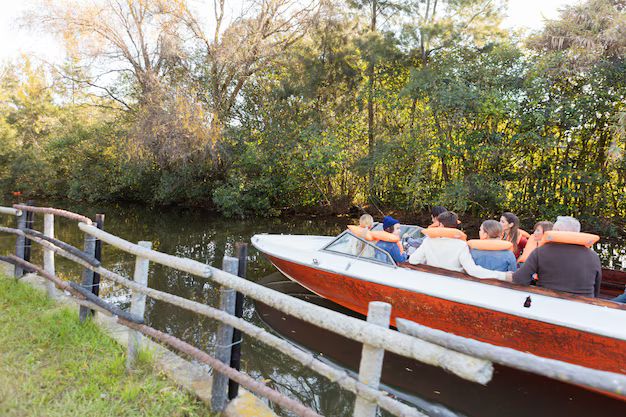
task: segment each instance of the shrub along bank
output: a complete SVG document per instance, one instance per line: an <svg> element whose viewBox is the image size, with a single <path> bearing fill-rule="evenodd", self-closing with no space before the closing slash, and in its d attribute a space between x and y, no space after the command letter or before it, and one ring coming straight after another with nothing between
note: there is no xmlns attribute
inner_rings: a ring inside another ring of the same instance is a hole
<svg viewBox="0 0 626 417"><path fill-rule="evenodd" d="M304 26L296 25L298 36L291 38L284 27L294 16L258 16L256 7L222 31L226 37L215 44L206 44L207 37L183 32L203 19L179 8L191 3L136 0L104 4L97 14L72 2L49 2L32 13L42 30L65 31L68 62L52 71L25 58L0 70L0 193L22 192L23 197L61 197L79 201L102 201L210 207L228 216L269 216L298 213L344 213L353 205L372 205L383 211L420 212L433 205L443 205L460 213L482 218L510 210L533 222L567 214L589 221L624 226L614 219L626 217L626 58L626 38L615 36L626 23L626 11L619 1L586 0L584 4L565 6L559 18L547 22L542 30L527 36L500 29L501 1L463 0L388 2L349 2L343 7L330 7L336 2L318 2L329 7ZM265 21L264 30L285 35L280 48L268 34L250 35L251 27L238 22ZM156 64L143 68L126 50L153 50ZM134 7L157 19L138 28L122 16L135 15ZM377 12L396 16L386 25L375 25ZM149 32L155 36L153 43L127 34ZM98 16L92 31L76 25ZM99 27L103 15L118 23ZM81 48L105 43L113 49ZM110 67L113 74L101 77L101 69ZM129 44L112 44L109 39L123 39ZM162 39L181 44L162 47ZM254 38L272 45L249 43Z"/></svg>

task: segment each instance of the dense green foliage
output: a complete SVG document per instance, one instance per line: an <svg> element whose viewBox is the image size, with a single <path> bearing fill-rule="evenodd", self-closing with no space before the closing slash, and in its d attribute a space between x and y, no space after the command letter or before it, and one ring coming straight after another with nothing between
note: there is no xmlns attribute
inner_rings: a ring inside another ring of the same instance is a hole
<svg viewBox="0 0 626 417"><path fill-rule="evenodd" d="M442 8L435 22L429 2L416 0L404 2L354 1L348 14L326 9L301 37L279 51L278 57L250 71L235 85L220 84L212 50L190 44L189 53L161 67L157 84L145 84L145 74L119 77L112 88L115 95L94 98L90 84L77 83L25 61L7 68L2 79L0 130L0 187L7 192L21 191L23 195L62 196L83 200L131 200L149 203L210 206L228 215L275 215L291 212L343 212L355 204L386 210L418 211L438 203L462 212L481 216L511 210L528 219L551 218L558 214L571 214L588 219L626 215L623 125L626 62L623 50L609 35L624 28L625 12L610 0L589 0L586 7L567 9L560 19L525 40L506 35L498 28L498 8L476 9L488 3L475 0L448 2L462 12L455 14ZM381 22L386 13L399 17L386 27ZM593 53L581 54L587 44ZM588 43L570 41L589 37ZM464 24L463 16L474 16Z"/></svg>

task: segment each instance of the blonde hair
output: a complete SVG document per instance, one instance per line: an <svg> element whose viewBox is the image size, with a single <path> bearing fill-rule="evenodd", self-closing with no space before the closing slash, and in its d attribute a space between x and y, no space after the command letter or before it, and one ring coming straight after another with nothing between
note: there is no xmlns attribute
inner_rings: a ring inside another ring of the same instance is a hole
<svg viewBox="0 0 626 417"><path fill-rule="evenodd" d="M503 228L499 221L493 220L487 220L482 223L481 228L482 226L483 230L491 240L493 238L501 239L503 232Z"/></svg>
<svg viewBox="0 0 626 417"><path fill-rule="evenodd" d="M360 217L359 224L360 227L368 227L372 225L373 225L373 218L372 216L368 214L365 214Z"/></svg>

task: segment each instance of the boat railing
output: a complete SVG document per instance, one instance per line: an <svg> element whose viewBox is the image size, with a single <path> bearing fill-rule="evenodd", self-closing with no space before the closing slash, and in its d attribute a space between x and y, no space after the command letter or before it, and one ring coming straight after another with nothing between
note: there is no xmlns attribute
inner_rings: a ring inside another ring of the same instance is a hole
<svg viewBox="0 0 626 417"><path fill-rule="evenodd" d="M378 406L397 416L425 416L420 410L396 400L377 388L382 368L382 354L385 350L429 364L441 367L463 378L482 384L489 382L493 374L492 360L503 361L490 353L481 355L474 350L467 354L445 347L450 341L427 341L429 336L405 334L389 329L390 305L377 302L371 303L367 321L348 316L273 290L240 277L233 273L190 259L174 256L151 249L149 242L132 243L98 228L86 217L61 210L19 205L12 208L0 207L0 213L18 216L18 229L0 227L0 232L17 234L16 254L0 258L15 265L17 273L23 268L35 271L61 289L73 294L81 305L81 320L85 319L90 309L118 317L119 323L161 341L189 355L250 390L299 416L319 415L311 409L182 341L143 324L145 296L174 305L219 321L225 325L239 330L276 349L356 395L355 416L374 416ZM149 287L147 282L149 261L211 280L226 289L234 290L290 315L364 344L358 379L284 340L245 320L223 310ZM104 242L136 257L134 281L103 267L94 255L96 241ZM94 274L132 290L133 300L129 314L101 299L92 292ZM79 221L78 227L85 235L85 249L80 250L54 238L54 232L49 226L55 214ZM55 274L53 254L58 254L84 267L81 285L60 280ZM20 239L28 238L44 247L44 264L43 269L19 256ZM624 394L626 385L626 375L610 374L609 382L600 383L596 388ZM43 234L26 227L24 219L29 212L46 214ZM135 343L129 342L129 358L136 355L138 337ZM212 408L218 412L225 407L224 398L222 404L212 401ZM561 372L552 377L564 379L571 378L570 374ZM54 288L48 293L54 297ZM214 394L214 399L223 396Z"/></svg>

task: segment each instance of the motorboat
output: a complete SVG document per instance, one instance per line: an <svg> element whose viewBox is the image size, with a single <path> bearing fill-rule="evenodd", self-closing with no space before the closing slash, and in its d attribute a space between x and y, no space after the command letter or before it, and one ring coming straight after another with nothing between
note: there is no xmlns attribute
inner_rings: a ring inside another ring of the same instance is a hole
<svg viewBox="0 0 626 417"><path fill-rule="evenodd" d="M392 327L396 318L404 318L428 327L471 339L581 366L592 369L626 375L626 305L607 300L623 291L626 279L621 271L605 271L601 297L592 298L531 286L523 286L494 279L478 279L465 274L424 265L396 264L388 253L369 241L359 238L347 230L336 236L273 235L265 234L253 236L252 243L282 274L318 295L353 311L365 315L370 301L383 301L392 304ZM417 226L403 226L403 232L415 238L422 238L421 228Z"/></svg>
<svg viewBox="0 0 626 417"><path fill-rule="evenodd" d="M459 377L440 368L389 352L385 352L381 376L381 389L401 400L418 407L430 416L453 417L479 416L484 417L543 417L561 415L572 417L587 417L598 413L604 416L623 416L624 405L623 401L558 380L504 366L494 363L494 373L492 381L485 385L477 384ZM255 309L260 319L281 336L317 357L357 377L362 348L360 343L287 314L259 301L254 301ZM268 288L344 314L365 320L364 316L342 307L309 291L285 277L278 271L255 282ZM315 410L324 415L342 415L327 409ZM325 402L327 407L332 407L332 402ZM302 384L312 383L308 380Z"/></svg>

